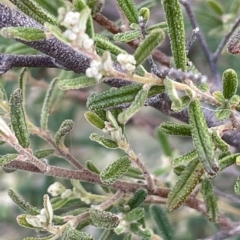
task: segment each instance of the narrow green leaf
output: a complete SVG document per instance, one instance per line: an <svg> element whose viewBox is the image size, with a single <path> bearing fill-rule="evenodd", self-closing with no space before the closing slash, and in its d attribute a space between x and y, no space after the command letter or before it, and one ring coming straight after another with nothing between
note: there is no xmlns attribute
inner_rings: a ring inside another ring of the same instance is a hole
<svg viewBox="0 0 240 240"><path fill-rule="evenodd" d="M87 169L88 169L92 172L97 173L95 174L100 174L100 170L96 167L92 161L88 160L86 163L86 165Z"/></svg>
<svg viewBox="0 0 240 240"><path fill-rule="evenodd" d="M57 85L58 79L56 78L52 80L49 86L46 94L45 97L41 113L41 117L40 121L41 129L43 130L47 130L48 128L48 119L51 106L53 99L52 94L53 96L53 91L56 85Z"/></svg>
<svg viewBox="0 0 240 240"><path fill-rule="evenodd" d="M63 198L65 199L60 198L60 199L52 204L52 207L54 211L63 207L69 202L69 198Z"/></svg>
<svg viewBox="0 0 240 240"><path fill-rule="evenodd" d="M167 22L169 29L169 34L172 52L176 66L177 69L181 69L186 72L187 62L186 53L185 40L186 42L185 35L184 24L183 17L180 5L179 0L164 0L162 1Z"/></svg>
<svg viewBox="0 0 240 240"><path fill-rule="evenodd" d="M5 154L7 155L2 155L0 158L0 165L1 167L9 163L18 157L18 154Z"/></svg>
<svg viewBox="0 0 240 240"><path fill-rule="evenodd" d="M27 202L13 191L12 189L9 189L8 192L9 197L18 205L21 209L29 214L34 215L38 215L40 212L40 210L35 207L34 207L30 204Z"/></svg>
<svg viewBox="0 0 240 240"><path fill-rule="evenodd" d="M139 21L138 20L138 13L134 0L117 0L117 2L120 7L131 24L132 23L137 23L137 25Z"/></svg>
<svg viewBox="0 0 240 240"><path fill-rule="evenodd" d="M173 229L169 221L165 212L160 206L156 205L152 205L151 207L150 205L150 213L153 217L155 221L157 226L157 230L158 234L163 237L164 240L171 240L175 239L173 235Z"/></svg>
<svg viewBox="0 0 240 240"><path fill-rule="evenodd" d="M87 121L95 127L101 130L105 127L104 119L103 121L98 115L93 112L89 111L86 111L84 115Z"/></svg>
<svg viewBox="0 0 240 240"><path fill-rule="evenodd" d="M146 85L148 84L144 85L142 89L138 92L134 100L129 108L128 108L124 111L118 115L118 121L123 124L126 124L129 119L140 110L140 109L144 104L147 98L149 89L150 89L150 85Z"/></svg>
<svg viewBox="0 0 240 240"><path fill-rule="evenodd" d="M182 109L182 103L181 99L178 95L176 88L174 87L174 83L171 79L167 78L164 79L164 84L166 88L168 95L172 102L171 109L177 112L181 111Z"/></svg>
<svg viewBox="0 0 240 240"><path fill-rule="evenodd" d="M150 16L150 12L149 8L145 7L144 7L140 8L140 9L138 13L139 17L142 17L146 25L148 23Z"/></svg>
<svg viewBox="0 0 240 240"><path fill-rule="evenodd" d="M38 21L42 24L44 24L44 22L48 22L54 25L59 25L59 23L57 19L45 9L34 0L9 0L15 5L26 14L29 15L30 12L32 18Z"/></svg>
<svg viewBox="0 0 240 240"><path fill-rule="evenodd" d="M44 22L44 27L46 35L48 39L54 37L55 37L62 42L69 45L69 41L66 36L63 35L63 34L59 28L47 22Z"/></svg>
<svg viewBox="0 0 240 240"><path fill-rule="evenodd" d="M26 81L28 73L28 68L23 68L20 73L18 81L19 81L19 88L21 89L22 97L22 103L24 111L25 113L25 99L26 85Z"/></svg>
<svg viewBox="0 0 240 240"><path fill-rule="evenodd" d="M213 192L212 186L210 181L207 179L203 179L201 183L201 191L203 195L204 200L207 212L207 216L210 222L215 222L218 220L219 210L218 212L217 200L215 195Z"/></svg>
<svg viewBox="0 0 240 240"><path fill-rule="evenodd" d="M222 139L217 131L213 131L212 134L212 138L214 142L214 143L218 149L219 148L222 152L227 152L231 149L229 149L229 145Z"/></svg>
<svg viewBox="0 0 240 240"><path fill-rule="evenodd" d="M50 236L40 238L30 237L25 238L22 240L50 240L54 239L55 235L48 235Z"/></svg>
<svg viewBox="0 0 240 240"><path fill-rule="evenodd" d="M234 186L234 190L237 195L240 195L240 178L239 176Z"/></svg>
<svg viewBox="0 0 240 240"><path fill-rule="evenodd" d="M53 154L55 151L54 149L40 149L42 150L38 150L34 152L34 156L40 159L43 158L47 157Z"/></svg>
<svg viewBox="0 0 240 240"><path fill-rule="evenodd" d="M17 220L17 223L21 226L26 228L35 229L42 229L42 227L40 221L34 216L29 215L25 214L21 214L23 215L19 215L16 220ZM30 221L31 223L31 224L29 223Z"/></svg>
<svg viewBox="0 0 240 240"><path fill-rule="evenodd" d="M141 84L134 84L132 85L124 86L120 88L112 88L109 90L99 94L95 93L90 96L87 101L87 107L91 110L95 110L93 111L104 109L126 103L130 103L130 102L134 101L136 94L139 92L143 85ZM149 90L148 97L150 97L159 94L163 92L164 92L164 86L154 86Z"/></svg>
<svg viewBox="0 0 240 240"><path fill-rule="evenodd" d="M237 156L238 158L240 155L240 153L238 153L234 154L228 155L220 159L219 160L220 169L221 171L226 168L236 163Z"/></svg>
<svg viewBox="0 0 240 240"><path fill-rule="evenodd" d="M90 138L91 140L96 142L105 147L110 149L114 149L118 148L118 143L110 139L108 139L97 134L96 133L92 133L90 136Z"/></svg>
<svg viewBox="0 0 240 240"><path fill-rule="evenodd" d="M126 51L110 42L109 40L102 37L103 36L96 35L94 39L96 47L102 49L100 50L108 51L112 54L116 56L121 53L126 53Z"/></svg>
<svg viewBox="0 0 240 240"><path fill-rule="evenodd" d="M134 209L127 213L124 219L129 222L137 221L142 218L144 217L144 208L137 207L139 208L134 208Z"/></svg>
<svg viewBox="0 0 240 240"><path fill-rule="evenodd" d="M140 30L131 30L133 31L129 31L115 34L113 38L115 41L122 42L129 42L134 40L138 38L142 35Z"/></svg>
<svg viewBox="0 0 240 240"><path fill-rule="evenodd" d="M222 77L223 85L223 96L226 98L224 99L229 99L236 93L238 86L238 77L236 72L232 69L228 69L226 70L225 70Z"/></svg>
<svg viewBox="0 0 240 240"><path fill-rule="evenodd" d="M173 167L177 167L182 165L186 163L188 163L193 160L197 158L198 156L197 150L195 149L187 153L180 156L176 157L172 159L172 163Z"/></svg>
<svg viewBox="0 0 240 240"><path fill-rule="evenodd" d="M209 86L207 83L201 83L196 87L199 89L203 92L209 92L210 91Z"/></svg>
<svg viewBox="0 0 240 240"><path fill-rule="evenodd" d="M167 205L169 210L173 211L179 208L184 202L194 189L197 184L199 183L200 179L204 172L200 163L198 159L192 160L182 173L179 178L179 179L168 195Z"/></svg>
<svg viewBox="0 0 240 240"><path fill-rule="evenodd" d="M172 148L169 141L167 136L164 134L158 129L157 134L159 142L160 142L161 148L163 152L166 156L171 157L173 152L172 149Z"/></svg>
<svg viewBox="0 0 240 240"><path fill-rule="evenodd" d="M57 146L59 146L63 144L65 137L72 129L74 124L75 123L71 120L67 119L65 120L64 120L59 129L55 135L55 141Z"/></svg>
<svg viewBox="0 0 240 240"><path fill-rule="evenodd" d="M144 62L144 61L152 52L152 51L162 43L165 37L165 36L164 32L160 29L156 29L156 30L151 31L141 43L136 50L134 54L134 57L136 61L136 66L137 66Z"/></svg>
<svg viewBox="0 0 240 240"><path fill-rule="evenodd" d="M19 143L22 147L27 148L30 146L30 136L28 132L25 116L22 104L22 94L20 89L17 89L11 94L10 99L10 112L11 124Z"/></svg>
<svg viewBox="0 0 240 240"><path fill-rule="evenodd" d="M79 231L70 226L69 226L67 230L64 233L62 237L62 240L94 240L94 238L90 235L88 233Z"/></svg>
<svg viewBox="0 0 240 240"><path fill-rule="evenodd" d="M186 137L191 136L191 126L186 124L179 124L171 122L163 122L160 126L158 130L164 134L169 135L175 135L182 136Z"/></svg>
<svg viewBox="0 0 240 240"><path fill-rule="evenodd" d="M139 189L135 192L134 193L132 197L128 202L127 204L130 208L131 210L136 208L142 205L143 203L146 199L148 195L148 193L146 189L143 189L141 188Z"/></svg>
<svg viewBox="0 0 240 240"><path fill-rule="evenodd" d="M83 77L80 77L72 79L63 79L59 81L58 86L61 90L68 90L75 89L79 89L91 86L97 83L97 80L94 78L90 78L86 76L81 76Z"/></svg>
<svg viewBox="0 0 240 240"><path fill-rule="evenodd" d="M228 118L229 118L229 117L231 113L231 109L229 108L224 107L226 106L221 106L217 108L215 114L216 118L220 121L222 121Z"/></svg>
<svg viewBox="0 0 240 240"><path fill-rule="evenodd" d="M8 38L12 38L24 41L37 41L42 40L46 38L46 35L44 31L40 29L36 28L24 27L5 27L0 30L0 33L3 37Z"/></svg>
<svg viewBox="0 0 240 240"><path fill-rule="evenodd" d="M102 170L100 175L101 181L105 184L111 184L113 183L120 177L125 173L126 173L131 164L131 161L130 161L128 156L125 156L118 159L107 167Z"/></svg>
<svg viewBox="0 0 240 240"><path fill-rule="evenodd" d="M218 163L216 159L214 148L214 144L209 133L208 128L199 100L195 100L190 103L189 110L189 122L192 128L191 130L192 134L193 141L197 151L199 158L200 162L201 162L204 169L210 176L215 176L219 169Z"/></svg>
<svg viewBox="0 0 240 240"><path fill-rule="evenodd" d="M222 5L218 2L214 0L208 0L207 3L211 10L218 15L221 16L224 14L223 6L220 6Z"/></svg>
<svg viewBox="0 0 240 240"><path fill-rule="evenodd" d="M156 29L162 29L166 35L169 31L168 27L167 22L162 22L160 23L159 23L152 25L147 28L147 33L148 33Z"/></svg>
<svg viewBox="0 0 240 240"><path fill-rule="evenodd" d="M110 229L117 227L120 222L120 220L117 215L114 214L110 212L102 211L101 211L97 209L91 208L89 212L90 212L90 217L91 221L94 226L101 227L105 228Z"/></svg>
<svg viewBox="0 0 240 240"><path fill-rule="evenodd" d="M233 95L229 100L229 105L232 107L234 107L238 105L240 101L240 96L238 95Z"/></svg>
<svg viewBox="0 0 240 240"><path fill-rule="evenodd" d="M225 99L222 92L218 91L214 91L216 92L212 92L214 93L212 94L215 99L222 104L226 103L225 102Z"/></svg>

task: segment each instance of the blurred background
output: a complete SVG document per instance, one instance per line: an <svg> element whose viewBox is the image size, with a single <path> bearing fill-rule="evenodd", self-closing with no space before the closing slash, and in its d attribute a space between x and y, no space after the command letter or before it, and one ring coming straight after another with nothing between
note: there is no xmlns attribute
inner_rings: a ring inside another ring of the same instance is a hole
<svg viewBox="0 0 240 240"><path fill-rule="evenodd" d="M170 165L171 157L185 153L192 149L192 142L190 138L172 137L163 137L157 130L160 123L167 120L176 121L149 107L141 110L127 125L127 136L135 152L141 154L141 158L151 171L155 173L161 181L174 183L177 179ZM64 119L71 119L75 121L74 130L66 137L66 145L74 156L83 164L88 160L92 160L101 170L122 155L122 151L114 150L108 150L89 139L89 135L93 132L98 132L85 119L83 115L86 110L85 104L88 96L94 92L98 92L108 89L107 85L102 84L84 90L78 91L59 92L49 120L49 128L54 135ZM12 173L6 173L0 170L0 240L19 240L29 236L37 236L39 233L18 226L16 222L16 216L23 213L12 201L6 193L9 188L13 189L34 206L42 209L42 196L47 193L47 188L57 180L67 187L72 188L68 180L60 179L19 171ZM215 51L222 38L229 30L234 21L240 14L240 0L218 1L220 8L215 7L208 1L190 1L211 50ZM26 103L26 108L29 118L38 127L42 104L49 83L54 77L67 78L73 78L76 74L53 69L30 69L30 74L27 80ZM188 240L204 238L216 233L218 229L215 224L209 222L197 212L184 206L176 212L167 214L174 227L176 239L181 240ZM234 166L219 174L213 181L214 186L222 193L226 193L237 198L233 190L233 186L240 172ZM0 37L0 53L25 54L34 54L38 52L14 41ZM140 1L135 1L139 7L146 6L151 9L151 18L149 25L166 20L162 8L161 1L153 0ZM196 40L190 51L189 58L197 67L202 74L209 75L209 68L198 42ZM221 73L228 68L232 68L240 75L239 57L230 55L225 49L220 57L218 66ZM6 91L8 96L18 87L17 81L20 70L15 68L0 77L0 80ZM233 219L238 221L240 214L239 204L225 198L219 197L219 203L220 211L225 213ZM107 0L102 13L116 23L120 24L116 1ZM57 0L50 1L46 0L38 0L38 2L56 16L58 8L63 5L63 1ZM31 148L34 150L38 149L49 148L48 144L36 136L31 136ZM50 164L72 168L64 159L49 156L48 160ZM84 187L92 193L101 193L100 187L87 183L83 183ZM159 49L170 57L171 53L168 39L167 37L164 43ZM15 151L4 143L0 148L0 154L12 153ZM188 18L185 14L186 37L190 37L192 29ZM104 30L96 23L96 31L100 34L104 35L111 39L113 35ZM92 227L88 227L87 231L94 236L99 236L99 229ZM79 207L88 205L77 200L74 206ZM14 7L8 0L0 0L0 2ZM134 51L126 45L119 45L130 52ZM117 240L123 239L123 235L113 237ZM5 113L0 109L0 114ZM151 226L150 220L147 224ZM147 63L145 67L149 69ZM240 239L239 237L230 239Z"/></svg>

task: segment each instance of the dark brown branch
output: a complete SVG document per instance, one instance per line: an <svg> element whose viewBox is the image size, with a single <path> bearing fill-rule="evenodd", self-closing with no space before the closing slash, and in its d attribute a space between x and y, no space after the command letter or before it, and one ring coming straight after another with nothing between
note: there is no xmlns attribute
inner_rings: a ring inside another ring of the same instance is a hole
<svg viewBox="0 0 240 240"><path fill-rule="evenodd" d="M114 34L116 34L122 32L122 30L113 22L108 19L100 13L97 13L93 18L95 21L110 32ZM154 60L167 67L170 67L170 57L166 56L165 54L158 50L154 50L152 54ZM132 42L128 42L128 45L135 49L138 47L139 43L139 41L130 41Z"/></svg>
<svg viewBox="0 0 240 240"><path fill-rule="evenodd" d="M101 181L99 175L96 174L85 169L79 170L71 170L59 167L48 165L48 172L41 173L39 169L32 164L31 163L14 160L8 164L7 163L4 167L12 169L21 170L31 172L40 173L45 175L63 178L81 180L79 181L84 181L97 184L104 185ZM147 185L139 183L128 182L120 180L118 180L114 183L109 186L125 193L133 193L140 188L143 188L147 190L149 195L157 196L166 199L169 193L169 188L161 188L149 189ZM196 210L200 212L204 215L206 215L206 211L204 205L202 201L196 198L196 196L191 196L186 200L185 205ZM226 217L224 215L220 215L218 221L219 225L223 228L229 229L232 225L231 221Z"/></svg>

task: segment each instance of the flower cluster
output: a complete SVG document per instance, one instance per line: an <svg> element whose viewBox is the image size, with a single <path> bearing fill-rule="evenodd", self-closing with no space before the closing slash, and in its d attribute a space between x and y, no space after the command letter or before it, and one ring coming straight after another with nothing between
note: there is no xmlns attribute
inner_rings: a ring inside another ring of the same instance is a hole
<svg viewBox="0 0 240 240"><path fill-rule="evenodd" d="M93 47L94 43L93 39L89 38L89 37L85 32L86 27L85 23L87 22L82 19L86 17L86 14L82 14L78 12L69 11L65 16L63 19L63 14L61 9L60 13L63 20L61 24L68 28L67 29L63 34L71 43L79 47L81 47L87 50L89 50Z"/></svg>
<svg viewBox="0 0 240 240"><path fill-rule="evenodd" d="M134 56L127 54L122 54L122 53L117 56L117 60L120 64L123 70L127 70L131 75L135 70L136 66L135 67L136 63L136 61L134 57Z"/></svg>
<svg viewBox="0 0 240 240"><path fill-rule="evenodd" d="M103 76L104 75L108 75L113 69L112 65L112 61L111 56L109 52L105 52L102 57L101 60L94 60L90 63L90 67L86 70L86 74L88 77L92 77L98 80L99 81Z"/></svg>

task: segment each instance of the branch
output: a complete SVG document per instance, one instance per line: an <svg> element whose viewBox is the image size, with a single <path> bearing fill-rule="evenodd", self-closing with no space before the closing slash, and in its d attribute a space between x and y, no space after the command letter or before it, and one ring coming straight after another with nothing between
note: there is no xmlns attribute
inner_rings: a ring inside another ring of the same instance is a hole
<svg viewBox="0 0 240 240"><path fill-rule="evenodd" d="M235 21L232 27L229 32L225 35L215 52L213 54L213 61L217 62L219 56L224 47L227 43L233 33L240 23L240 17L238 17Z"/></svg>
<svg viewBox="0 0 240 240"><path fill-rule="evenodd" d="M80 52L76 51L68 45L53 37L53 38L37 41L31 42L19 41L47 55L56 60L56 62L60 64L66 68L66 69L74 71L76 73L85 73L86 69L89 67L91 59L87 56ZM44 27L33 19L21 12L11 8L1 3L0 4L0 29L4 27L32 27L42 29Z"/></svg>
<svg viewBox="0 0 240 240"><path fill-rule="evenodd" d="M52 58L48 56L38 55L20 55L4 54L0 54L0 75L4 74L5 73L9 70L14 67L35 67L54 68L59 68L66 69L63 67L56 63L55 59Z"/></svg>
<svg viewBox="0 0 240 240"><path fill-rule="evenodd" d="M198 23L191 6L190 2L187 0L180 0L180 2L184 7L189 17L189 19L193 28L194 29L198 28L199 30L197 37L200 43L200 45L202 49L209 64L211 73L212 73L213 79L213 85L214 89L213 90L219 89L220 87L220 75L219 75L216 62L213 59L213 55L209 48L209 47L203 34L200 28Z"/></svg>
<svg viewBox="0 0 240 240"><path fill-rule="evenodd" d="M230 230L226 231L221 231L214 235L204 239L197 239L200 240L222 240L226 239L230 237L239 236L240 234L240 228L239 224L234 224Z"/></svg>
<svg viewBox="0 0 240 240"><path fill-rule="evenodd" d="M94 20L99 24L110 32L114 34L116 34L122 32L122 30L113 22L108 19L100 13L99 13L94 16L93 17ZM154 50L152 54L153 57L155 61L157 61L161 64L167 67L170 67L170 57L166 56L165 54L158 50ZM128 42L128 45L135 49L138 47L139 43L139 42L135 40L135 41Z"/></svg>
<svg viewBox="0 0 240 240"><path fill-rule="evenodd" d="M74 50L74 49L55 38L32 42L23 42L23 43L40 51L44 53L54 59L57 59L57 62L62 65L69 70L71 70L77 73L84 73L89 66L91 59L83 54ZM17 26L36 27L42 29L44 27L37 22L26 15L16 10L10 8L1 3L0 4L0 29L3 27L13 26ZM153 107L166 114L184 122L188 122L188 114L187 110L177 113L171 110L171 102L166 93L158 95L148 100L147 105ZM240 134L236 131L230 131L224 135L224 140L231 145L238 147L238 139L240 139ZM214 111L205 109L204 111L207 122L209 127L216 126L222 124L214 116ZM131 83L124 80L117 78L112 78L104 82L112 86L118 87ZM189 7L186 0L182 0L182 3ZM194 28L198 25L196 24Z"/></svg>
<svg viewBox="0 0 240 240"><path fill-rule="evenodd" d="M28 162L24 162L15 160L7 164L3 167L19 170L44 174L45 175L63 178L70 179L74 179L87 182L108 186L118 190L124 193L133 193L140 188L143 188L147 190L149 195L153 195L151 197L147 198L147 202L152 202L153 204L155 199L158 204L160 198L154 198L154 196L161 197L162 200L167 198L170 190L167 188L161 188L149 189L147 185L145 184L129 182L118 180L112 184L110 186L102 183L100 179L99 175L96 174L85 169L79 170L71 170L63 168L50 165L47 165L47 171L43 173L36 167L32 164ZM196 196L192 196L190 195L186 201L185 205L196 210L206 216L206 210L204 204L201 200L197 199ZM232 223L228 218L221 214L219 218L217 223L221 226L229 229Z"/></svg>

